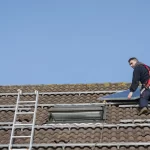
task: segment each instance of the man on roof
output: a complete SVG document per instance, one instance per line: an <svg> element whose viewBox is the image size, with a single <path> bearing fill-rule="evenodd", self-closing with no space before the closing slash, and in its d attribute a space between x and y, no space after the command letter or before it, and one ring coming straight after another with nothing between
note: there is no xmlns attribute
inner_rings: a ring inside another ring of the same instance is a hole
<svg viewBox="0 0 150 150"><path fill-rule="evenodd" d="M138 61L138 59L134 57L133 57L128 60L129 64L134 70L133 72L132 83L130 87L130 92L128 96L128 99L132 99L130 98L132 97L134 90L135 92L139 85L139 81L142 84L140 98L139 102L140 110L138 114L139 115L144 114L148 114L149 110L148 112L148 102L150 99L150 67Z"/></svg>

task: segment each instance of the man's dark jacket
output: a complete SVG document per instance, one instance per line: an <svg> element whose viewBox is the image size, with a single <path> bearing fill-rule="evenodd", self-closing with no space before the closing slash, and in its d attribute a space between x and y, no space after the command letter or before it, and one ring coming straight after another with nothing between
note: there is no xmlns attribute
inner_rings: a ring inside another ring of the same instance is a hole
<svg viewBox="0 0 150 150"><path fill-rule="evenodd" d="M149 75L148 71L145 66L141 63L138 62L135 67L133 73L132 83L130 87L130 92L132 92L136 91L137 87L139 86L139 82L141 82L141 84L145 84L148 80L149 79Z"/></svg>

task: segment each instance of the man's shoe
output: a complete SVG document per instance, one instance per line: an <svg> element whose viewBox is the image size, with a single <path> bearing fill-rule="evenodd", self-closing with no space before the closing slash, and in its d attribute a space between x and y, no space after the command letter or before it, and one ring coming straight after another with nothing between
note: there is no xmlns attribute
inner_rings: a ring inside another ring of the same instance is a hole
<svg viewBox="0 0 150 150"><path fill-rule="evenodd" d="M143 107L138 114L139 115L144 114L148 114L148 112L149 112L147 107Z"/></svg>
<svg viewBox="0 0 150 150"><path fill-rule="evenodd" d="M146 114L147 115L149 115L150 113L150 111L149 108Z"/></svg>

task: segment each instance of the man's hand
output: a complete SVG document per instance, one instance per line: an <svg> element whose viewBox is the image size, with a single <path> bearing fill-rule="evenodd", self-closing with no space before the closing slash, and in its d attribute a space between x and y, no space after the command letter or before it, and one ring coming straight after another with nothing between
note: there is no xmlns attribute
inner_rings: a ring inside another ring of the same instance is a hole
<svg viewBox="0 0 150 150"><path fill-rule="evenodd" d="M132 99L131 98L133 94L133 92L130 92L128 96L128 99Z"/></svg>

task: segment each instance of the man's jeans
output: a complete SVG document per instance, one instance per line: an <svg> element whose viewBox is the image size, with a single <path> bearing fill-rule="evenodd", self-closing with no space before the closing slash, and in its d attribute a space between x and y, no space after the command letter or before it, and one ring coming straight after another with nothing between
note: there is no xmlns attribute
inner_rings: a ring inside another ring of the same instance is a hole
<svg viewBox="0 0 150 150"><path fill-rule="evenodd" d="M145 89L140 96L139 105L141 108L146 107L148 107L148 102L150 99L150 89Z"/></svg>

